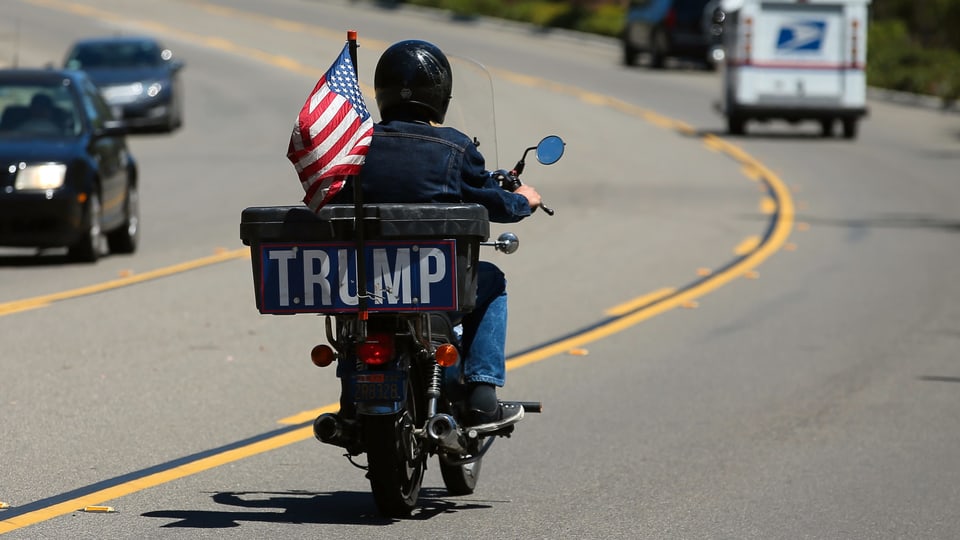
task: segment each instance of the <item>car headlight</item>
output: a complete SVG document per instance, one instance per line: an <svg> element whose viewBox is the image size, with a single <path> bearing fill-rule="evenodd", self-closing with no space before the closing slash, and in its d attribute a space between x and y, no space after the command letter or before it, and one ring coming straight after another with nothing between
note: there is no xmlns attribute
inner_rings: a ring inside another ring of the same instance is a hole
<svg viewBox="0 0 960 540"><path fill-rule="evenodd" d="M66 164L52 163L48 164L27 165L21 164L15 180L15 190L46 190L60 188L64 183L67 169Z"/></svg>

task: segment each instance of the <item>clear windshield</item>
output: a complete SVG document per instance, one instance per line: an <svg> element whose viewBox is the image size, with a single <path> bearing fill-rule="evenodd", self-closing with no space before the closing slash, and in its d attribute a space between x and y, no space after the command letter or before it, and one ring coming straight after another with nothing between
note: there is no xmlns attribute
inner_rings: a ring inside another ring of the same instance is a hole
<svg viewBox="0 0 960 540"><path fill-rule="evenodd" d="M63 85L15 84L0 83L0 137L19 138L46 137L71 137L79 134L82 126L78 116L72 94Z"/></svg>
<svg viewBox="0 0 960 540"><path fill-rule="evenodd" d="M478 62L468 58L451 55L449 59L453 73L453 84L452 97L445 120L445 125L456 128L479 142L479 149L484 158L488 169L495 169L498 163L495 113L492 77L484 66Z"/></svg>
<svg viewBox="0 0 960 540"><path fill-rule="evenodd" d="M156 44L149 42L137 42L121 43L96 43L77 46L69 55L66 63L69 69L79 69L146 67L156 67L161 65L168 51L162 51Z"/></svg>

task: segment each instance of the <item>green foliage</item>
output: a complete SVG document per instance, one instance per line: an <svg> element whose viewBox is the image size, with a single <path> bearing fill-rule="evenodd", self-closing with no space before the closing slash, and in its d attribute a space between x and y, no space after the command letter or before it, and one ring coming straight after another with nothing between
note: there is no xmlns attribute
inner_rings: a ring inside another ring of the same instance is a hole
<svg viewBox="0 0 960 540"><path fill-rule="evenodd" d="M601 5L594 10L575 25L575 29L585 32L609 36L618 36L622 33L624 26L625 10L618 2L617 4Z"/></svg>
<svg viewBox="0 0 960 540"><path fill-rule="evenodd" d="M899 20L905 24L914 40L926 47L948 49L960 52L960 0L874 0L871 5L871 12L877 21Z"/></svg>
<svg viewBox="0 0 960 540"><path fill-rule="evenodd" d="M457 15L462 16L473 16L487 14L497 11L503 4L502 0L411 0L407 3L418 5L448 10Z"/></svg>
<svg viewBox="0 0 960 540"><path fill-rule="evenodd" d="M564 28L605 35L614 36L618 34L623 26L625 10L619 1L601 2L540 0L407 0L411 4L448 10L459 16L488 16L529 23L545 28Z"/></svg>
<svg viewBox="0 0 960 540"><path fill-rule="evenodd" d="M906 20L895 18L873 21L869 27L867 73L868 84L878 87L908 92L938 96L947 101L953 101L960 98L960 55L957 51L944 48L932 48L923 46L911 31Z"/></svg>

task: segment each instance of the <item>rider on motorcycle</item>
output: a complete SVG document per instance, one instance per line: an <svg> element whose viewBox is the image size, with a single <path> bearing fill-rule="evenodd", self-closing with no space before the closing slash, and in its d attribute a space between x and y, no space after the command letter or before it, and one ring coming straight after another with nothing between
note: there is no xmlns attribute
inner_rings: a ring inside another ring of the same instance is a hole
<svg viewBox="0 0 960 540"><path fill-rule="evenodd" d="M374 127L373 139L358 177L365 203L478 203L485 206L493 222L512 223L530 215L541 203L540 195L530 186L522 185L513 192L504 191L485 166L484 159L469 136L451 127L441 127L452 93L452 73L449 61L441 50L431 43L419 40L405 40L390 46L379 59L375 72L375 96L382 120ZM521 410L502 408L495 389L505 383L505 347L507 323L506 280L501 270L491 262L481 261L478 272L478 295L475 310L462 316L462 379L467 388L468 425L488 423L521 414ZM331 202L343 204L352 202L352 187L346 184ZM349 418L348 406L341 395L341 415Z"/></svg>

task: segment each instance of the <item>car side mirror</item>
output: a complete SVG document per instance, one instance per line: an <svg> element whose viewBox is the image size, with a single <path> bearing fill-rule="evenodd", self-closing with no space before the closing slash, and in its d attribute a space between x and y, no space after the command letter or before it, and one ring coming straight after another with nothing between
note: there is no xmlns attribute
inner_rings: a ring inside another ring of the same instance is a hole
<svg viewBox="0 0 960 540"><path fill-rule="evenodd" d="M130 129L124 120L108 120L104 122L103 126L95 130L93 134L95 138L110 137L114 137L127 135L130 133Z"/></svg>

